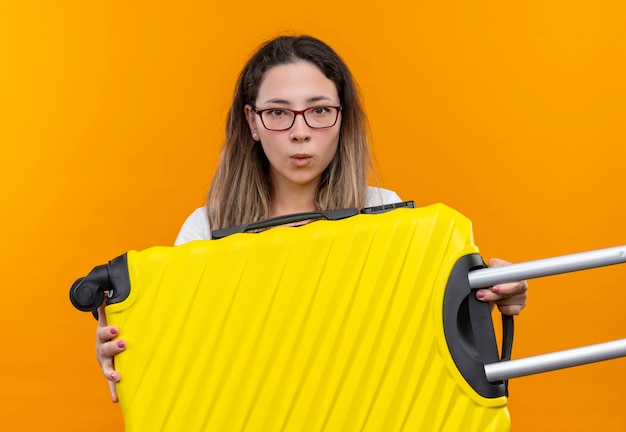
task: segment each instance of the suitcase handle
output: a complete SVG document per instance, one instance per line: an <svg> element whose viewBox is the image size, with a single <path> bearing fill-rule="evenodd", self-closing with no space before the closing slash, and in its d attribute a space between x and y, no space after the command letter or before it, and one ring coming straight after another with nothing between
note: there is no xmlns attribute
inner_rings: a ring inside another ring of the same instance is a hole
<svg viewBox="0 0 626 432"><path fill-rule="evenodd" d="M470 386L480 395L487 398L494 398L506 395L507 391L507 383L503 381L491 382L487 379L484 369L484 365L501 361L501 356L498 350L490 305L486 302L480 301L476 298L476 290L470 286L468 275L477 270L486 267L480 255L476 253L463 256L457 261L449 275L444 294L443 311L443 323L446 342L451 356L458 370ZM503 319L502 344L502 356L509 356L512 349L513 337L513 321L511 317Z"/></svg>
<svg viewBox="0 0 626 432"><path fill-rule="evenodd" d="M347 208L349 209L327 210L322 210L310 212L297 213L280 216L242 225L212 231L212 239L219 239L233 234L274 227L291 223L295 223L313 219L338 220L350 217L359 214L358 208Z"/></svg>

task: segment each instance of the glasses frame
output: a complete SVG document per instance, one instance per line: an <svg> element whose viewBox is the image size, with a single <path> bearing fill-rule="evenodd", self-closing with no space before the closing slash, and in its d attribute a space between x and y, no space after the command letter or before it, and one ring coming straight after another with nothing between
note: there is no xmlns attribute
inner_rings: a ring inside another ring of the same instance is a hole
<svg viewBox="0 0 626 432"><path fill-rule="evenodd" d="M254 105L251 105L252 109L260 118L262 124L266 130L273 131L283 131L291 129L295 123L296 117L301 114L307 126L313 129L324 129L334 127L337 123L339 114L342 110L342 106L322 105L315 106L307 108L303 110L295 110L284 108L270 108L258 110ZM319 108L320 107L332 108L336 109L336 116L334 121L332 125L320 127L312 126L309 124L304 114L305 112L315 108ZM291 112L294 114L292 121L289 127L278 129L273 129L269 128L265 125L262 113L274 110L279 110Z"/></svg>

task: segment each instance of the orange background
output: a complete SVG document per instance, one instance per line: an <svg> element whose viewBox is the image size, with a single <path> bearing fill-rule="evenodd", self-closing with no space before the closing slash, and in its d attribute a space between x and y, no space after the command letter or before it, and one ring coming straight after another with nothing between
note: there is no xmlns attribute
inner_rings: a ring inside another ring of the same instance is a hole
<svg viewBox="0 0 626 432"><path fill-rule="evenodd" d="M14 431L55 430L74 431L123 430L119 407L109 402L108 390L93 356L95 320L71 307L67 291L77 277L127 250L172 243L182 222L193 209L202 205L215 164L235 78L250 53L265 39L285 31L313 34L331 44L347 62L358 80L370 118L382 185L421 205L442 201L471 217L482 256L521 261L626 244L624 175L626 171L626 7L624 1L412 1L371 4L360 2L214 2L195 0L156 2L110 0L105 2L24 0L0 4L0 166L2 311L0 317L2 348L0 359L0 429ZM625 337L626 266L611 267L532 281L528 307L518 320L514 358ZM513 431L624 430L625 359L512 380L510 403Z"/></svg>

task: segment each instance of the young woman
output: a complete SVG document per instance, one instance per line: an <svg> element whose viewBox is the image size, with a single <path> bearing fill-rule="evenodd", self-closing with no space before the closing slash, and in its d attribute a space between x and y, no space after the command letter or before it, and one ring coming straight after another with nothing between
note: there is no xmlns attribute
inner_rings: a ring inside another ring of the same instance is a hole
<svg viewBox="0 0 626 432"><path fill-rule="evenodd" d="M275 216L321 209L358 208L401 202L400 196L389 190L368 186L371 170L367 120L361 105L354 81L346 65L328 45L310 36L282 36L267 42L250 59L239 76L232 105L227 118L225 141L222 148L218 168L209 190L207 204L190 215L179 233L176 244L211 238L211 230L247 223ZM101 307L96 349L97 357L110 384L113 401L117 401L115 385L121 378L114 368L114 356L126 348L123 340L110 340L118 334L118 329L107 325L103 307ZM504 314L517 315L525 305L527 284L523 281L480 290L476 294L480 300L494 302ZM488 265L504 265L505 261L494 259Z"/></svg>

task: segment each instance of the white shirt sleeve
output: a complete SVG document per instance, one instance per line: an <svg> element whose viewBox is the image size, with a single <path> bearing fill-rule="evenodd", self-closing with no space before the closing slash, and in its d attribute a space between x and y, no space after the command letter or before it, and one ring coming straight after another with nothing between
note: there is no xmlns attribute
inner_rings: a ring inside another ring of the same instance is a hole
<svg viewBox="0 0 626 432"><path fill-rule="evenodd" d="M402 199L394 192L390 190L386 189L373 187L368 187L368 195L366 203L366 207L370 207L391 204L402 202Z"/></svg>
<svg viewBox="0 0 626 432"><path fill-rule="evenodd" d="M196 240L206 240L210 239L211 235L206 209L206 207L202 207L195 210L186 220L180 230L175 243L176 246Z"/></svg>

